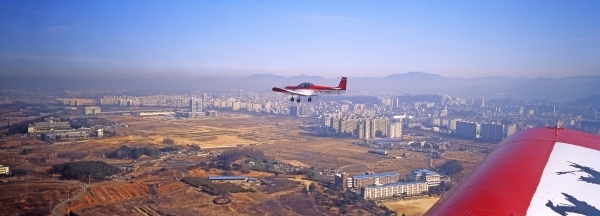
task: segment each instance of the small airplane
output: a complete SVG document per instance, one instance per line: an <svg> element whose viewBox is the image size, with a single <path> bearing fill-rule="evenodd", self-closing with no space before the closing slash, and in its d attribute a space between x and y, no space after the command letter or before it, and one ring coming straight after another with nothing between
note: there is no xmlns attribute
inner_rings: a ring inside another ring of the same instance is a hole
<svg viewBox="0 0 600 216"><path fill-rule="evenodd" d="M272 87L272 91L289 94L293 95L291 96L290 101L294 102L294 95L297 95L296 102L300 103L300 96L308 96L308 102L312 101L311 96L317 96L323 94L337 94L337 95L345 93L346 89L347 77L342 77L340 82L337 87L323 86L315 85L311 83L307 82L302 83L296 86L288 86L284 88Z"/></svg>

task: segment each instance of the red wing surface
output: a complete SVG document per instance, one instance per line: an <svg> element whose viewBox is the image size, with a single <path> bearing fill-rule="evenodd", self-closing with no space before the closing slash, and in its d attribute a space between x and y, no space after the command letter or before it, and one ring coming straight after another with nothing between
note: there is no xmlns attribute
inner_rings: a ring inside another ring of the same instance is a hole
<svg viewBox="0 0 600 216"><path fill-rule="evenodd" d="M579 215L600 215L600 137L585 133L566 129L542 128L535 128L520 132L504 140L464 179L452 189L429 210L426 215Z"/></svg>

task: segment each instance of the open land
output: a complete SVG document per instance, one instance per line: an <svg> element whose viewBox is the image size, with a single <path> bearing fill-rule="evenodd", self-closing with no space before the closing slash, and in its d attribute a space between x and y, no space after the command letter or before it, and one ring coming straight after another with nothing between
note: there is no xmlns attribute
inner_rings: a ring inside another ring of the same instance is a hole
<svg viewBox="0 0 600 216"><path fill-rule="evenodd" d="M439 197L430 197L432 198L416 199L407 200L389 201L382 201L383 205L384 205L390 209L396 211L401 216L403 212L406 215L417 216L421 216L439 200Z"/></svg>
<svg viewBox="0 0 600 216"><path fill-rule="evenodd" d="M69 184L48 172L52 165L72 161L102 161L115 166L131 164L131 159L110 159L102 156L122 146L154 146L159 148L168 146L162 142L167 138L174 140L176 145L183 147L193 145L217 151L228 148L250 148L259 150L281 162L302 167L316 167L341 170L351 174L359 174L369 171L377 172L398 171L402 177L414 169L435 167L451 159L460 160L465 169L457 178L467 173L484 157L483 153L451 151L432 161L423 152L410 152L411 157L396 158L409 150L390 150L388 156L367 153L369 148L351 144L358 139L326 137L304 131L301 118L242 115L226 115L218 117L187 119L107 115L102 117L111 121L128 125L128 127L110 128L106 131L113 131L117 135L75 144L52 145L21 135L13 135L0 140L0 163L21 172L16 176L6 178L9 183L0 184L1 199L10 204L2 212L13 211L17 214L32 208L45 207L62 202L80 190L77 185ZM182 215L210 214L217 215L334 215L338 213L316 204L310 194L302 192L308 183L296 179L284 180L279 187L257 186L248 185L243 187L256 187L256 192L238 193L232 195L230 205L217 205L213 203L213 197L179 181L180 177L201 177L224 174L221 170L186 169L190 165L209 160L215 157L208 155L160 159L144 156L138 160L139 166L134 172L127 174L125 179L100 182L92 180L86 191L77 198L66 203L58 211L64 214L69 210L86 215L158 215L158 212ZM388 203L383 203L394 211L421 214L438 199L432 198ZM253 171L245 175L258 178L273 178L273 174ZM71 152L85 153L85 158L75 159L59 156ZM24 155L19 153L30 147L31 153ZM19 196L4 192L10 190ZM325 178L333 181L332 175ZM29 195L40 192L39 196ZM235 175L242 174L234 170Z"/></svg>

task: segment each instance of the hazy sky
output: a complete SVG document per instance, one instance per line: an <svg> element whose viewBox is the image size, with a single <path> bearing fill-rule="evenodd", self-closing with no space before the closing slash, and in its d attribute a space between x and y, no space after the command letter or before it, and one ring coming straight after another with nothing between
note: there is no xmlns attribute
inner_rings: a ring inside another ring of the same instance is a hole
<svg viewBox="0 0 600 216"><path fill-rule="evenodd" d="M96 1L24 2L0 1L0 74L97 75L134 74L139 75L190 74L215 77L223 76L236 77L267 73L285 76L304 75L367 77L383 77L391 74L417 71L451 77L474 77L491 76L562 77L580 75L600 75L600 1L526 1L513 1L188 1L124 1Z"/></svg>

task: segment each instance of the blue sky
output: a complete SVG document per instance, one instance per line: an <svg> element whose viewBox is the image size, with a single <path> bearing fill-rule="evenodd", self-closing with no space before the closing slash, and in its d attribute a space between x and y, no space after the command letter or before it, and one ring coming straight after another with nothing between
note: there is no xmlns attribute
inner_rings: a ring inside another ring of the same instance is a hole
<svg viewBox="0 0 600 216"><path fill-rule="evenodd" d="M491 76L562 77L581 75L600 75L600 1L176 1L83 1L55 1L51 2L21 1L0 1L0 74L53 75L61 76L114 75L161 76L173 74L185 76L237 77L268 73L285 76L304 75L367 77L382 77L392 74L416 71L451 77L487 77Z"/></svg>

